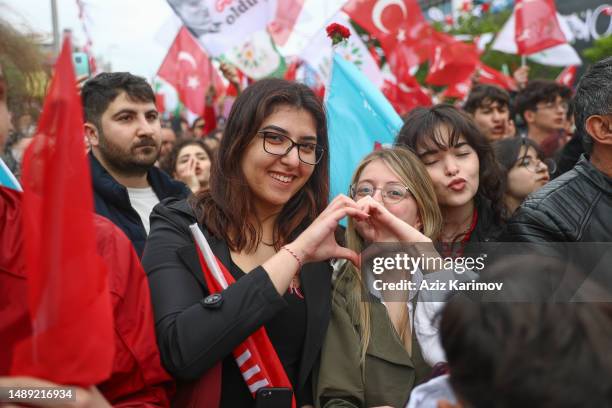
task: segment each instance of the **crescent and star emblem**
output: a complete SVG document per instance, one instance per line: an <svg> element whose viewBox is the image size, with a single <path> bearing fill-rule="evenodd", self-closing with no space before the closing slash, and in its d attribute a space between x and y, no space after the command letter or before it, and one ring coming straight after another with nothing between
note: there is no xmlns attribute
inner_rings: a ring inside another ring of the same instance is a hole
<svg viewBox="0 0 612 408"><path fill-rule="evenodd" d="M382 32L389 35L389 30L385 27L381 20L382 14L386 8L392 5L397 5L401 10L405 19L408 12L405 4L403 0L378 0L372 9L372 21L375 27Z"/></svg>
<svg viewBox="0 0 612 408"><path fill-rule="evenodd" d="M177 58L179 62L180 61L183 60L189 62L195 70L197 66L195 58L189 53L185 51L180 51Z"/></svg>

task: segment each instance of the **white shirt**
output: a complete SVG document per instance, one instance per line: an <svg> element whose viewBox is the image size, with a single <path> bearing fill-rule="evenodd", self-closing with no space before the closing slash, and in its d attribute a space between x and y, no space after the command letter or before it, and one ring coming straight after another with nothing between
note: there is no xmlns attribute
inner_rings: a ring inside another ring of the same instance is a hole
<svg viewBox="0 0 612 408"><path fill-rule="evenodd" d="M409 402L405 408L437 408L439 400L444 399L455 405L456 403L456 399L449 380L449 375L444 375L435 378L414 388L411 393Z"/></svg>
<svg viewBox="0 0 612 408"><path fill-rule="evenodd" d="M150 229L150 224L149 217L154 206L159 203L159 199L151 187L145 188L127 188L128 193L131 205L137 212L141 219L148 236Z"/></svg>

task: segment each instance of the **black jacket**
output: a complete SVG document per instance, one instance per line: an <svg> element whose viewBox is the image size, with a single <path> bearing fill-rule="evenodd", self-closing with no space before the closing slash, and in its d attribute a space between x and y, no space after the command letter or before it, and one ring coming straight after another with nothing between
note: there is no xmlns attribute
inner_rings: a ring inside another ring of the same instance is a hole
<svg viewBox="0 0 612 408"><path fill-rule="evenodd" d="M496 220L496 216L490 201L484 198L476 196L476 207L478 215L477 223L469 239L469 243L495 242L499 237L503 231L503 220Z"/></svg>
<svg viewBox="0 0 612 408"><path fill-rule="evenodd" d="M151 215L151 230L142 260L143 266L148 276L154 310L157 338L163 365L178 380L188 381L197 379L215 364L229 355L233 349L287 305L286 301L278 294L265 270L260 266L243 276L221 293L221 299L213 304L204 301L209 294L200 266L196 248L189 227L197 221L187 201L168 199L157 205ZM327 262L305 264L301 273L301 281L306 303L306 332L298 376L299 384L294 384L298 401L310 400L312 395L310 374L319 356L331 314L331 280L332 268ZM214 238L203 228L204 234L214 253L224 265L228 266L231 260L228 246L224 241Z"/></svg>
<svg viewBox="0 0 612 408"><path fill-rule="evenodd" d="M595 168L583 155L580 160L573 169L550 182L525 200L508 223L506 231L502 237L503 242L612 242L612 178L608 177Z"/></svg>
<svg viewBox="0 0 612 408"><path fill-rule="evenodd" d="M556 171L552 174L552 178L556 178L572 169L577 163L582 155L586 153L582 142L582 138L577 131L570 140L564 147L557 152L555 159L557 165Z"/></svg>
<svg viewBox="0 0 612 408"><path fill-rule="evenodd" d="M94 202L96 213L109 219L125 233L132 243L140 258L142 255L146 239L146 232L140 216L131 205L127 189L116 181L90 152L89 154L91 174L93 184ZM183 183L172 180L166 173L153 166L148 172L147 177L149 183L160 201L168 197L186 198L191 192Z"/></svg>

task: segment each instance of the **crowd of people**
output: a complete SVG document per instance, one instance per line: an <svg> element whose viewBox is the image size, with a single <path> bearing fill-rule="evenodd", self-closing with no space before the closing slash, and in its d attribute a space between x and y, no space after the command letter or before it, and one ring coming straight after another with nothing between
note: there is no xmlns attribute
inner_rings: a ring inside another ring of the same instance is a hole
<svg viewBox="0 0 612 408"><path fill-rule="evenodd" d="M127 406L234 407L268 406L263 395L250 390L242 363L232 352L262 326L276 354L267 358L281 363L297 407L493 407L536 406L551 407L612 406L612 311L607 303L591 303L589 294L607 292L610 280L594 283L573 303L551 303L551 281L561 282L565 266L513 258L479 274L472 271L466 275L482 282L503 282L511 293L522 293L530 302L487 302L464 293L447 293L444 301L425 301L428 291L404 291L399 299L391 300L368 284L361 255L371 243L425 244L438 257L461 258L469 244L501 242L612 242L612 60L612 56L590 66L574 91L553 81L531 80L514 95L492 85L475 85L461 108L446 104L415 108L405 118L394 145L369 153L357 166L346 195L329 198L330 160L328 134L324 104L307 85L281 79L262 79L242 89L222 127L204 135L204 118L197 118L189 127L163 120L156 107L154 91L144 79L126 72L103 73L87 80L80 90L95 206L98 251L108 265L117 345L112 373L106 381L81 390L75 406ZM0 224L3 250L0 259L0 305L12 313L0 319L0 387L51 386L43 379L9 377L12 347L31 332L26 302L27 279L22 269L7 269L8 261L23 256L17 222L21 212L21 195L0 188ZM9 115L7 82L0 67L0 152L17 176L25 140L34 136L35 114ZM209 288L190 226L196 224L216 257L235 282L219 293ZM420 270L411 279L427 280L445 271ZM7 236L18 237L16 242L5 242Z"/></svg>

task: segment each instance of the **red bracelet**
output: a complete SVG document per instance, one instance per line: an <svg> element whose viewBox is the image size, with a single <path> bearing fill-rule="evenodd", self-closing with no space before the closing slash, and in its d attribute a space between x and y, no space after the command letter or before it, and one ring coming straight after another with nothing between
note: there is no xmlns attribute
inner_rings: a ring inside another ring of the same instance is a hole
<svg viewBox="0 0 612 408"><path fill-rule="evenodd" d="M303 263L296 253L295 253L290 249L286 246L284 246L280 248L281 250L283 249L290 253L296 260L298 262L300 270L303 266Z"/></svg>

